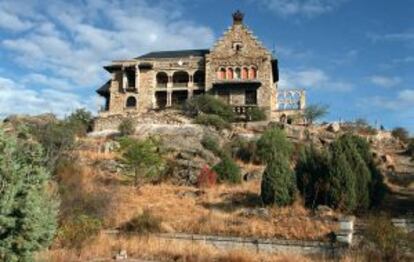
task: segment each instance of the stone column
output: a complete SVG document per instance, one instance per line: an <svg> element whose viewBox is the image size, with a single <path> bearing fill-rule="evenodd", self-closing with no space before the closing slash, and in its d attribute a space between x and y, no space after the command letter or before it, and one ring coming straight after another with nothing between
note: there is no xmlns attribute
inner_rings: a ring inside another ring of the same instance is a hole
<svg viewBox="0 0 414 262"><path fill-rule="evenodd" d="M122 68L122 88L125 93L126 90L128 85L127 80L126 71L125 73L125 68Z"/></svg>
<svg viewBox="0 0 414 262"><path fill-rule="evenodd" d="M139 84L140 78L140 73L138 65L138 63L135 68L135 90L138 91Z"/></svg>
<svg viewBox="0 0 414 262"><path fill-rule="evenodd" d="M172 92L173 91L169 90L167 92L167 102L166 107L171 107L172 105Z"/></svg>

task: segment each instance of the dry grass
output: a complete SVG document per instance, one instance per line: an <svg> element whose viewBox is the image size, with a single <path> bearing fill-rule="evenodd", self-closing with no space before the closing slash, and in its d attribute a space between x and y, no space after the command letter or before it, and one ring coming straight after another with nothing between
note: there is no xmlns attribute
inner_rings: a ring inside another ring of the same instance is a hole
<svg viewBox="0 0 414 262"><path fill-rule="evenodd" d="M176 261L199 262L215 261L222 262L252 262L256 261L295 262L299 262L313 261L308 258L300 255L290 254L270 254L251 252L239 250L233 250L228 252L219 250L211 246L195 243L191 244L172 240L159 239L150 237L114 237L102 234L87 244L79 251L64 249L56 249L39 253L37 257L38 261L50 262L81 261L87 261L100 258L108 261L121 250L126 250L129 258L136 258L161 261Z"/></svg>

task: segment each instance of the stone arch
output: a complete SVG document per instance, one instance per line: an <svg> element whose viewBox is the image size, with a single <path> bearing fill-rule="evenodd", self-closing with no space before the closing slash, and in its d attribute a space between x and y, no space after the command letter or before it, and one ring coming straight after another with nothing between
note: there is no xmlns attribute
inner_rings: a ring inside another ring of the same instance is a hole
<svg viewBox="0 0 414 262"><path fill-rule="evenodd" d="M252 66L249 71L249 79L256 79L257 77L257 68L254 66Z"/></svg>
<svg viewBox="0 0 414 262"><path fill-rule="evenodd" d="M188 86L189 78L189 74L185 71L175 71L173 75L173 86L176 87L186 87Z"/></svg>
<svg viewBox="0 0 414 262"><path fill-rule="evenodd" d="M165 72L158 72L156 76L156 86L159 87L165 87L166 89L168 82L168 74Z"/></svg>
<svg viewBox="0 0 414 262"><path fill-rule="evenodd" d="M129 96L126 101L126 108L135 108L137 104L137 101L135 97L133 96Z"/></svg>
<svg viewBox="0 0 414 262"><path fill-rule="evenodd" d="M193 82L196 84L201 85L205 83L205 72L201 70L198 70L194 73L193 78Z"/></svg>
<svg viewBox="0 0 414 262"><path fill-rule="evenodd" d="M248 79L248 68L247 67L243 67L242 69L241 76L242 79Z"/></svg>
<svg viewBox="0 0 414 262"><path fill-rule="evenodd" d="M234 73L233 75L233 69L231 68L227 68L226 73L226 79L230 80L234 79L233 78Z"/></svg>

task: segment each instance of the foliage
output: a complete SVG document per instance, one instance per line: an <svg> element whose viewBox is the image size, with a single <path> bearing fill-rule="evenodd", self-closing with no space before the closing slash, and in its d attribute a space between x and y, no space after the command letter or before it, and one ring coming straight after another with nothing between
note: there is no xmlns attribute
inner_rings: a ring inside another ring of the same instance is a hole
<svg viewBox="0 0 414 262"><path fill-rule="evenodd" d="M100 232L102 225L101 221L99 219L92 217L83 214L78 216L73 217L64 221L59 229L58 234L58 240L62 246L72 248L76 248L80 249L87 240L96 235Z"/></svg>
<svg viewBox="0 0 414 262"><path fill-rule="evenodd" d="M77 136L78 136L82 137L86 135L86 133L92 130L92 116L91 112L88 111L83 108L79 109L78 109L66 118L65 120Z"/></svg>
<svg viewBox="0 0 414 262"><path fill-rule="evenodd" d="M321 118L327 114L328 112L328 106L324 105L310 105L306 107L304 111L304 116L307 121L311 124L315 121Z"/></svg>
<svg viewBox="0 0 414 262"><path fill-rule="evenodd" d="M285 133L281 129L277 128L271 128L266 130L257 142L257 154L261 161L265 163L269 163L278 158L290 156L293 148L291 142L287 140Z"/></svg>
<svg viewBox="0 0 414 262"><path fill-rule="evenodd" d="M261 198L264 204L269 205L285 206L291 204L294 200L294 196L296 189L294 175L289 166L289 159L285 156L279 157L281 158L276 158L271 162L268 163L264 172L261 184Z"/></svg>
<svg viewBox="0 0 414 262"><path fill-rule="evenodd" d="M43 151L40 145L35 143L22 140L10 135L5 134L0 128L0 183L1 187L0 194L0 261L30 261L34 252L48 246L53 238L56 228L56 220L58 203L54 196L50 181L50 174L44 165L44 156Z"/></svg>
<svg viewBox="0 0 414 262"><path fill-rule="evenodd" d="M75 144L75 132L73 128L66 122L62 121L60 122L51 122L44 125L33 128L30 131L38 142L41 144L44 150L45 161L47 166L50 170L54 170L58 163L60 161L74 148Z"/></svg>
<svg viewBox="0 0 414 262"><path fill-rule="evenodd" d="M409 141L409 134L407 130L405 128L401 127L397 127L392 130L392 135L395 139L396 138L405 143L408 143Z"/></svg>
<svg viewBox="0 0 414 262"><path fill-rule="evenodd" d="M200 113L216 115L223 119L224 121L229 122L233 121L235 119L235 115L231 106L218 99L213 96L206 94L203 95L195 96L187 101L184 105L183 109L185 113L193 117L200 115Z"/></svg>
<svg viewBox="0 0 414 262"><path fill-rule="evenodd" d="M385 190L382 178L376 166L370 150L369 144L363 138L353 135L347 134L334 141L327 150L318 150L311 146L304 148L301 153L295 169L298 188L304 198L306 206L314 207L320 204L329 206L347 211L361 211L366 210L372 206L377 204L382 200Z"/></svg>
<svg viewBox="0 0 414 262"><path fill-rule="evenodd" d="M201 141L201 143L205 149L209 150L217 156L219 156L223 154L223 153L218 143L217 144L217 140L215 137L208 135L204 135Z"/></svg>
<svg viewBox="0 0 414 262"><path fill-rule="evenodd" d="M247 120L250 121L262 121L267 119L266 113L262 108L258 107L252 107L251 109L247 110L246 115Z"/></svg>
<svg viewBox="0 0 414 262"><path fill-rule="evenodd" d="M122 136L124 136L133 135L135 131L135 125L136 127L134 120L130 118L127 118L123 119L118 128L118 130Z"/></svg>
<svg viewBox="0 0 414 262"><path fill-rule="evenodd" d="M164 162L160 154L159 143L154 139L150 138L143 140L139 140L125 137L120 140L120 150L122 156L120 160L132 171L134 178L134 185L138 186L140 178L144 178L153 177L161 173L164 168Z"/></svg>
<svg viewBox="0 0 414 262"><path fill-rule="evenodd" d="M197 186L203 188L213 187L216 185L217 181L217 173L215 172L206 165L203 168L198 175Z"/></svg>
<svg viewBox="0 0 414 262"><path fill-rule="evenodd" d="M355 120L353 124L354 131L355 131L362 134L374 135L378 132L376 128L370 125L367 120L362 118L359 118Z"/></svg>
<svg viewBox="0 0 414 262"><path fill-rule="evenodd" d="M217 115L211 114L199 114L195 119L195 123L208 126L212 126L216 128L218 130L227 129L231 128L230 127L229 123L224 120L224 119Z"/></svg>
<svg viewBox="0 0 414 262"><path fill-rule="evenodd" d="M252 162L259 162L259 158L257 155L257 141L252 140L250 141L241 138L237 138L231 142L231 149L233 157L235 157L247 163Z"/></svg>
<svg viewBox="0 0 414 262"><path fill-rule="evenodd" d="M368 221L366 230L364 234L365 238L373 245L374 249L369 252L370 258L368 258L368 262L369 261L373 260L373 253L377 253L377 261L402 261L404 255L407 251L412 252L414 251L414 241L413 237L408 234L403 232L400 228L395 227L387 216L383 215L377 215L375 216L371 216Z"/></svg>
<svg viewBox="0 0 414 262"><path fill-rule="evenodd" d="M147 209L145 209L142 214L135 216L129 221L122 225L120 229L125 232L143 234L156 233L161 231L161 222L162 222L161 218L155 216Z"/></svg>
<svg viewBox="0 0 414 262"><path fill-rule="evenodd" d="M234 161L232 158L226 155L223 155L221 161L217 164L214 166L212 170L216 172L218 174L218 178L220 182L226 182L235 184L241 182L241 172L239 167Z"/></svg>

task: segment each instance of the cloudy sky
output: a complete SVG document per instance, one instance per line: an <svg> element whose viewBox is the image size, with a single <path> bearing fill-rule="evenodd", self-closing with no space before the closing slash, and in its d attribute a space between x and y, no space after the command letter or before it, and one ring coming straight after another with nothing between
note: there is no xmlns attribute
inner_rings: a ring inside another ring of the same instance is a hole
<svg viewBox="0 0 414 262"><path fill-rule="evenodd" d="M42 1L1 0L0 5L0 116L16 113L36 114L50 111L61 116L81 106L95 112L101 102L93 92L110 77L101 67L112 60L135 57L148 51L199 48L210 48L213 43L231 23L231 13L236 9L244 10L246 23L279 60L281 75L280 87L285 88L306 88L308 95L308 104L322 103L330 106L329 120L365 118L373 124L378 122L388 128L403 126L414 132L414 0L408 0L228 0L171 0L165 1L147 0L116 1L104 0Z"/></svg>

